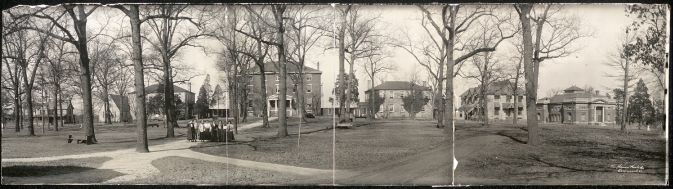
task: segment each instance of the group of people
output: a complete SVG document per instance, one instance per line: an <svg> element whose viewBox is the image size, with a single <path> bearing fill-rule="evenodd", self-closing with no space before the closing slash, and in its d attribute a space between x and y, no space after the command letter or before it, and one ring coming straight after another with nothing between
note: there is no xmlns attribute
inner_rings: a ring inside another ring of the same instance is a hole
<svg viewBox="0 0 673 189"><path fill-rule="evenodd" d="M188 140L191 142L201 141L202 142L207 141L216 142L233 141L234 137L233 132L229 129L233 127L231 121L227 121L226 126L223 121L219 121L215 120L211 121L200 120L193 120L188 123Z"/></svg>

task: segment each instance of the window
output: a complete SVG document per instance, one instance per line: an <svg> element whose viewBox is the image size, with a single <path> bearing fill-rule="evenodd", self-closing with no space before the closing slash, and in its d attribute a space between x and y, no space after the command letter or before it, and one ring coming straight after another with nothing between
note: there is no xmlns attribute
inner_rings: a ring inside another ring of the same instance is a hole
<svg viewBox="0 0 673 189"><path fill-rule="evenodd" d="M402 92L401 91L399 97L400 95L400 99L404 98L404 93Z"/></svg>
<svg viewBox="0 0 673 189"><path fill-rule="evenodd" d="M494 95L494 99L499 100L500 99L500 95Z"/></svg>
<svg viewBox="0 0 673 189"><path fill-rule="evenodd" d="M306 104L306 108L308 109L312 108L312 104Z"/></svg>
<svg viewBox="0 0 673 189"><path fill-rule="evenodd" d="M279 84L275 84L276 88L275 86L276 91L275 89L276 93L279 93Z"/></svg>
<svg viewBox="0 0 673 189"><path fill-rule="evenodd" d="M495 107L494 110L494 115L499 115L500 109L499 107Z"/></svg>
<svg viewBox="0 0 673 189"><path fill-rule="evenodd" d="M522 102L523 100L523 96L518 96L518 102Z"/></svg>
<svg viewBox="0 0 673 189"><path fill-rule="evenodd" d="M280 75L276 74L276 81L279 81L279 76Z"/></svg>
<svg viewBox="0 0 673 189"><path fill-rule="evenodd" d="M508 96L510 95L506 96L506 102L510 102L512 98L512 96Z"/></svg>
<svg viewBox="0 0 673 189"><path fill-rule="evenodd" d="M393 99L395 95L394 92L390 92L389 98L392 99Z"/></svg>
<svg viewBox="0 0 673 189"><path fill-rule="evenodd" d="M312 79L312 75L311 74L307 74L306 77L306 81L311 81Z"/></svg>
<svg viewBox="0 0 673 189"><path fill-rule="evenodd" d="M253 102L254 101L250 100L248 102L248 107L252 108L253 106Z"/></svg>
<svg viewBox="0 0 673 189"><path fill-rule="evenodd" d="M306 91L307 93L311 93L312 91L312 84L307 84L306 87Z"/></svg>
<svg viewBox="0 0 673 189"><path fill-rule="evenodd" d="M521 107L519 107L518 110L517 114L520 115L522 115L523 108Z"/></svg>
<svg viewBox="0 0 673 189"><path fill-rule="evenodd" d="M296 93L297 89L296 85L294 85L293 88L293 92Z"/></svg>
<svg viewBox="0 0 673 189"><path fill-rule="evenodd" d="M389 112L394 112L394 106L393 105L390 105L388 106Z"/></svg>

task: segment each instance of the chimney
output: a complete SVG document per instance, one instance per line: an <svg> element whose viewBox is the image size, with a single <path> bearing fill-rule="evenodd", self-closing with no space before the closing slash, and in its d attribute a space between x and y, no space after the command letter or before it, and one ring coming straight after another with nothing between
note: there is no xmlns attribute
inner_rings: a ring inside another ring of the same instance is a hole
<svg viewBox="0 0 673 189"><path fill-rule="evenodd" d="M597 90L595 90L596 95L599 95L599 91Z"/></svg>
<svg viewBox="0 0 673 189"><path fill-rule="evenodd" d="M317 64L316 69L319 70L320 70L320 62L315 63Z"/></svg>

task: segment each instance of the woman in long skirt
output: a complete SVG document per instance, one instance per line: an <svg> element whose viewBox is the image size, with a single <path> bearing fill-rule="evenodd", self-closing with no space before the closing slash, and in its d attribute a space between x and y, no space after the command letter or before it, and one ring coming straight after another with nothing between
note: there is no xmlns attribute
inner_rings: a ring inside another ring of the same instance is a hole
<svg viewBox="0 0 673 189"><path fill-rule="evenodd" d="M188 124L187 133L187 137L188 141L192 142L194 139L193 123L191 120Z"/></svg>

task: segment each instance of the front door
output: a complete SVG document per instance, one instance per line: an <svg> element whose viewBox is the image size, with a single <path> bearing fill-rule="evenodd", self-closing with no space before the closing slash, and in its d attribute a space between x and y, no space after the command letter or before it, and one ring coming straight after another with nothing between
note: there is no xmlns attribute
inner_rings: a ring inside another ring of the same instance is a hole
<svg viewBox="0 0 673 189"><path fill-rule="evenodd" d="M604 122L604 112L603 107L596 107L596 121L599 122Z"/></svg>

